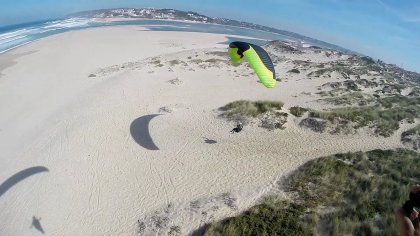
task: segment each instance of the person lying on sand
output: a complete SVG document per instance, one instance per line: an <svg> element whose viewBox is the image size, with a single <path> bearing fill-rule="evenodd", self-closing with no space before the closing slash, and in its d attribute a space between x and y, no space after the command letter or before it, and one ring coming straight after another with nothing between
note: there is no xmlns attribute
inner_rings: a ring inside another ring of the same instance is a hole
<svg viewBox="0 0 420 236"><path fill-rule="evenodd" d="M409 196L409 200L404 203L402 207L395 209L395 215L400 226L400 236L420 236L420 225L419 212L413 207L420 207L420 185L414 185L411 189Z"/></svg>
<svg viewBox="0 0 420 236"><path fill-rule="evenodd" d="M230 132L231 133L236 133L234 132L238 133L242 130L243 126L241 122L239 122L237 126L238 127L233 128Z"/></svg>

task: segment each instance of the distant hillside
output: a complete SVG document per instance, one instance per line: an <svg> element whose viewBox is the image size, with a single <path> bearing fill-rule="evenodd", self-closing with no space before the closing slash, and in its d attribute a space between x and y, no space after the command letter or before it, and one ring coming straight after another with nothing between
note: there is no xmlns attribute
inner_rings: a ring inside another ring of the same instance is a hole
<svg viewBox="0 0 420 236"><path fill-rule="evenodd" d="M110 18L131 18L154 19L161 19L184 20L205 23L211 23L223 25L242 27L270 32L284 35L303 40L312 42L324 47L340 51L346 53L359 54L352 51L333 44L288 31L278 29L257 24L216 17L214 18L199 14L195 12L187 11L189 12L172 9L141 8L137 9L133 8L122 8L120 9L104 9L91 11L81 12L70 15L72 17Z"/></svg>

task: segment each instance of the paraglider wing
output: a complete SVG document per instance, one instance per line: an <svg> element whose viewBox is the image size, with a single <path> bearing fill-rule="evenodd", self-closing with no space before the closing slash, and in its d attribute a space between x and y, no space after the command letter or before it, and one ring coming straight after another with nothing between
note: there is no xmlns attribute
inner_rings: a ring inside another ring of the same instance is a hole
<svg viewBox="0 0 420 236"><path fill-rule="evenodd" d="M234 64L236 65L240 63L243 56L242 51L239 51L239 48L235 47L237 46L232 44L229 47L228 52L231 59L233 63Z"/></svg>
<svg viewBox="0 0 420 236"><path fill-rule="evenodd" d="M233 63L236 64L240 63L242 57L246 56L245 57L253 69L256 73L263 85L268 88L274 88L276 83L275 76L275 72L273 64L268 54L265 50L260 47L256 45L237 41L230 43L228 51L230 57Z"/></svg>

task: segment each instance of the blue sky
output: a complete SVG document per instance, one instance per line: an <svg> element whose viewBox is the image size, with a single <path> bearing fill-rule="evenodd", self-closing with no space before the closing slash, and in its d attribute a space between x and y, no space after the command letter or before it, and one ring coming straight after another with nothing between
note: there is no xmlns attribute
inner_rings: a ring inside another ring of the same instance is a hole
<svg viewBox="0 0 420 236"><path fill-rule="evenodd" d="M267 0L263 1L235 0L204 0L200 1L184 0L136 0L18 0L0 0L0 26L50 18L58 18L74 12L93 9L121 7L162 7L184 10L190 10L210 16L216 16L257 23L302 34L342 46L405 68L420 72L420 0Z"/></svg>

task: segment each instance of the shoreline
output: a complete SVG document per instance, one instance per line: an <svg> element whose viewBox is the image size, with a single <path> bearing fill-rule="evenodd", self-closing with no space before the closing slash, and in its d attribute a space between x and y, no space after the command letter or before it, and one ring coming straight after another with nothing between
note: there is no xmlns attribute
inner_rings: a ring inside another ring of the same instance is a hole
<svg viewBox="0 0 420 236"><path fill-rule="evenodd" d="M226 25L214 23L209 23L193 21L183 20L161 19L136 18L82 18L76 17L78 18L71 18L57 19L63 21L71 19L84 19L91 20L94 22L104 23L115 22L126 22L140 20L148 21L177 22L183 23L202 24L206 24L224 27L224 26L236 28L261 32L272 34L287 38L283 40L292 41L290 36L285 35L278 33L267 31L256 29L246 27ZM55 35L55 34L47 36L41 38L32 40L12 47L4 50L0 52L2 54L25 45L35 42L41 39ZM119 27L127 25L104 25L102 26L92 26L85 28L81 28L71 29L67 32L77 30L92 29L96 28L109 27ZM279 40L277 39L266 39L258 38L258 40L270 41L271 40ZM147 26L151 26L149 25L133 25L134 26L140 26L138 27ZM48 22L54 20L49 20ZM249 35L245 37L250 37ZM127 26L133 26L129 25ZM193 32L195 31L190 31ZM256 37L251 37L254 38Z"/></svg>

